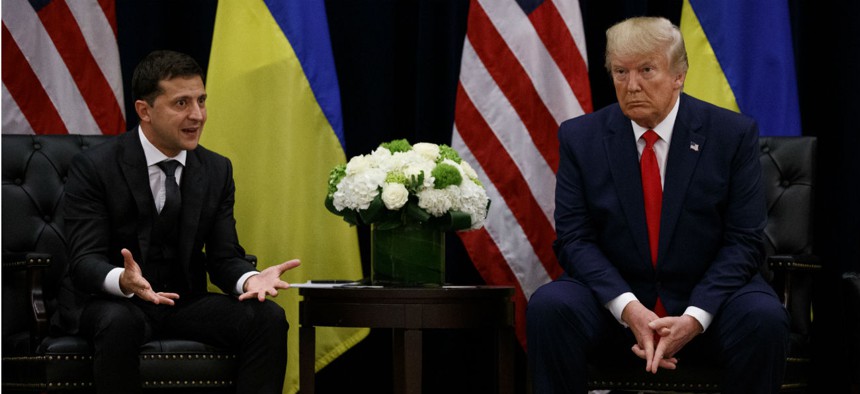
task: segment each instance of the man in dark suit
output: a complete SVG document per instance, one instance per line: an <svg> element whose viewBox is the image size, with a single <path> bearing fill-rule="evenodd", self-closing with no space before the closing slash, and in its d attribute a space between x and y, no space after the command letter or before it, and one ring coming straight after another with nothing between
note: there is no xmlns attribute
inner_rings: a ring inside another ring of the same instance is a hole
<svg viewBox="0 0 860 394"><path fill-rule="evenodd" d="M536 393L586 392L586 362L641 363L647 371L682 368L684 363L713 362L725 367L724 393L763 393L777 391L782 379L789 330L787 313L758 271L763 258L763 235L766 213L758 154L758 129L753 119L706 103L682 93L687 67L686 51L679 29L665 18L631 18L607 30L606 66L614 83L618 103L563 123L559 131L561 161L557 175L555 219L557 238L553 246L565 273L558 279L539 288L530 298L528 309L528 355Z"/></svg>
<svg viewBox="0 0 860 394"><path fill-rule="evenodd" d="M206 98L202 69L190 56L170 51L156 51L147 56L135 69L132 85L140 126L76 156L71 166L64 199L66 227L72 261L60 295L61 328L87 337L93 342L95 382L99 393L131 393L140 391L139 346L149 339L163 334L199 341L234 350L239 354L238 393L281 393L285 373L288 324L283 309L265 297L289 286L279 276L300 263L294 259L258 272L245 259L237 237L233 215L234 191L231 161L198 145L206 118ZM225 294L207 293L207 275Z"/></svg>

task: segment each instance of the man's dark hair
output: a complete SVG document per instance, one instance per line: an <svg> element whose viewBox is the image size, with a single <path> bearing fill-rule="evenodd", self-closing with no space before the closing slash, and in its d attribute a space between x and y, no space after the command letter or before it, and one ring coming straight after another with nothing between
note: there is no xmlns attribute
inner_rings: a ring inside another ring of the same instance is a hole
<svg viewBox="0 0 860 394"><path fill-rule="evenodd" d="M134 100L145 100L149 105L153 105L155 99L162 91L159 86L159 82L177 77L187 77L200 76L205 82L205 77L202 69L192 57L183 53L167 50L158 50L150 53L138 64L134 71L132 81L132 91Z"/></svg>

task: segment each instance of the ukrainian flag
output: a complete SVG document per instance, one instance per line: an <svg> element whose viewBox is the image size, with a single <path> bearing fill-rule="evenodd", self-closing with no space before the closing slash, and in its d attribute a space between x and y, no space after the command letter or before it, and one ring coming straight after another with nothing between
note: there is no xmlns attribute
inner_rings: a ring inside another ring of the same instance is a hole
<svg viewBox="0 0 860 394"><path fill-rule="evenodd" d="M788 5L785 0L684 0L680 28L684 37L690 65L684 89L688 94L723 107L749 115L758 121L761 136L796 136L801 134L799 104Z"/></svg>
<svg viewBox="0 0 860 394"><path fill-rule="evenodd" d="M291 283L302 283L309 279L360 279L362 275L356 230L324 207L329 172L336 164L345 162L339 93L323 0L221 0L218 4L207 79L208 117L202 144L232 159L237 190L235 212L240 241L250 253L259 257L260 269L293 258L302 259L302 265L286 273L284 279ZM316 369L322 368L368 334L369 329L317 328ZM288 366L284 393L295 393L298 389L298 292L288 288L275 299L286 311L291 326L288 343Z"/></svg>

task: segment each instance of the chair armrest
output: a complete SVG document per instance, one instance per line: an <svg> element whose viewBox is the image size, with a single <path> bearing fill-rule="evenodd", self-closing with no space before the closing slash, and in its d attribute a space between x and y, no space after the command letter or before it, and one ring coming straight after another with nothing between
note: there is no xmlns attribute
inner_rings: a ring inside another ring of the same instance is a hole
<svg viewBox="0 0 860 394"><path fill-rule="evenodd" d="M807 254L802 255L780 255L768 256L767 263L769 268L774 271L783 271L785 270L814 272L822 269L822 266L820 265L818 256Z"/></svg>
<svg viewBox="0 0 860 394"><path fill-rule="evenodd" d="M786 307L793 313L792 304L799 303L801 307L808 309L811 307L811 298L814 274L822 269L818 256L805 254L803 255L776 255L767 257L767 266L773 274L771 283Z"/></svg>
<svg viewBox="0 0 860 394"><path fill-rule="evenodd" d="M48 334L49 324L42 285L45 270L50 266L52 259L51 254L41 253L4 253L2 267L4 275L8 275L23 271L25 275L26 296L29 302L30 310L31 326L30 330L31 348L35 348L36 344Z"/></svg>
<svg viewBox="0 0 860 394"><path fill-rule="evenodd" d="M793 335L799 336L798 340L801 344L807 342L813 318L812 304L814 279L815 273L823 269L816 255L803 254L805 255L780 255L768 256L767 265L774 275L771 283L791 316L791 331Z"/></svg>

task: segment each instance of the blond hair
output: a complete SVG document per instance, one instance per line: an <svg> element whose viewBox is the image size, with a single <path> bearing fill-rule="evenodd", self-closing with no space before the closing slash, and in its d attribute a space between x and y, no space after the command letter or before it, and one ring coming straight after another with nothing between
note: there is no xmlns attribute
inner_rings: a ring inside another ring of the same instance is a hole
<svg viewBox="0 0 860 394"><path fill-rule="evenodd" d="M616 24L606 31L607 42L605 56L605 67L611 73L610 59L621 56L640 55L645 55L664 52L669 60L670 67L673 72L686 72L688 68L687 56L683 38L678 27L671 23L668 19L661 17L632 17Z"/></svg>

